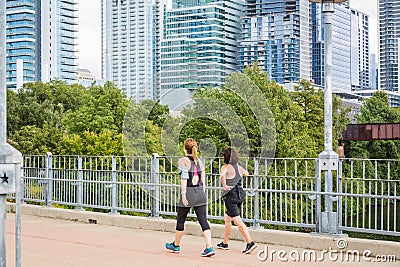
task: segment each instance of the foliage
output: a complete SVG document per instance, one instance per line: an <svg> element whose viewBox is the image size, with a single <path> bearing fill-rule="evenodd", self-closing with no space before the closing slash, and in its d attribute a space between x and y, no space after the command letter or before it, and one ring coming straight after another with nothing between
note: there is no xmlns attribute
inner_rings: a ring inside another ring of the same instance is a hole
<svg viewBox="0 0 400 267"><path fill-rule="evenodd" d="M27 83L17 92L8 91L7 104L7 114L9 142L24 154L41 154L49 151L55 154L61 153L66 154L111 155L122 155L122 124L128 101L123 93L111 83L107 83L103 86L92 85L89 89L76 84L71 85L58 81L54 81L47 83L38 82L32 83Z"/></svg>
<svg viewBox="0 0 400 267"><path fill-rule="evenodd" d="M315 89L311 84L311 83L305 80L301 80L298 86L294 86L294 92L290 93L293 100L301 109L304 116L303 121L307 126L307 131L311 137L313 144L309 144L316 148L315 155L316 155L324 149L324 92L320 89ZM332 144L333 148L337 146L337 141L340 137L342 132L350 121L348 114L350 112L350 108L344 108L340 99L335 93L332 97L332 104L333 140Z"/></svg>
<svg viewBox="0 0 400 267"><path fill-rule="evenodd" d="M371 98L364 100L364 105L360 108L360 113L357 117L357 123L400 123L400 114L399 110L390 107L388 103L388 98L386 93L382 91L377 91ZM400 141L390 140L387 141L383 140L375 140L373 141L364 141L350 142L347 144L346 155L347 157L358 158L381 159L400 159Z"/></svg>

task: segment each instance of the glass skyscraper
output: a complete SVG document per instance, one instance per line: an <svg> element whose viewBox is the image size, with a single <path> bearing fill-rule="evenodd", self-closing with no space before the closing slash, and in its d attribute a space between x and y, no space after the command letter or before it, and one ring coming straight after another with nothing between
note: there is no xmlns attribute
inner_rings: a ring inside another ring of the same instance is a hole
<svg viewBox="0 0 400 267"><path fill-rule="evenodd" d="M238 69L237 56L238 46L237 39L240 32L240 19L242 15L243 3L238 0L217 0L213 1L197 0L178 0L172 2L172 8L165 11L163 38L161 42L161 103L169 105L171 109L179 109L191 101L194 89L210 86L218 87L224 84L226 76Z"/></svg>
<svg viewBox="0 0 400 267"><path fill-rule="evenodd" d="M311 80L311 37L309 0L248 0L246 4L246 15L241 19L242 27L240 42L239 62L241 69L256 62L266 72L270 79L274 80L281 84L289 82L297 82L302 78L307 80Z"/></svg>
<svg viewBox="0 0 400 267"><path fill-rule="evenodd" d="M350 8L347 2L335 5L335 12L332 17L332 86L334 92L343 93L349 93L353 90L368 88L370 83L369 76L369 33L368 16L356 10ZM312 79L315 84L323 86L325 82L324 77L325 52L324 51L324 16L322 12L322 6L312 2L311 7L312 35Z"/></svg>
<svg viewBox="0 0 400 267"><path fill-rule="evenodd" d="M345 92L349 93L351 90L351 28L350 21L351 15L350 9L343 5L335 5L335 12L332 17L332 86L333 92ZM322 7L320 4L312 3L311 6L312 30L312 50L313 60L312 64L313 68L312 73L312 79L315 84L323 86L325 82L324 75L325 54L324 49L324 16L322 12Z"/></svg>
<svg viewBox="0 0 400 267"><path fill-rule="evenodd" d="M158 25L161 21L157 18L159 15L159 6L157 0L154 5L151 0L102 0L102 79L106 81L112 81L117 86L125 91L128 98L132 98L136 102L146 99L157 99L157 72L157 59L154 54L158 51L159 37L160 29Z"/></svg>
<svg viewBox="0 0 400 267"><path fill-rule="evenodd" d="M399 62L400 52L399 54L400 46L400 0L379 0L379 52L379 77L380 89L396 92L399 92Z"/></svg>
<svg viewBox="0 0 400 267"><path fill-rule="evenodd" d="M38 64L39 57L37 53L36 41L37 29L36 25L37 17L37 10L34 0L26 0L24 1L7 1L6 10L6 22L7 26L6 31L6 49L7 53L6 62L6 80L7 88L15 90L17 87L17 62L23 66L18 66L19 75L23 75L23 82L32 82L39 79ZM22 71L20 71L19 67L22 67Z"/></svg>
<svg viewBox="0 0 400 267"><path fill-rule="evenodd" d="M6 20L7 26L6 31L7 63L6 67L7 75L7 87L11 89L17 89L18 78L21 83L39 80L46 82L55 79L63 80L69 83L74 83L74 73L77 66L77 38L78 26L77 17L78 5L77 0L8 0L6 7Z"/></svg>

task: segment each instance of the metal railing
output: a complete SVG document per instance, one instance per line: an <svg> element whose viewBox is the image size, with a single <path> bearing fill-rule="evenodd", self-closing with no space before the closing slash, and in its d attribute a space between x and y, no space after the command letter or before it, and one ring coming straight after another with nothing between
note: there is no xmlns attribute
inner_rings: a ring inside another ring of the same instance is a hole
<svg viewBox="0 0 400 267"><path fill-rule="evenodd" d="M318 224L322 211L318 210L317 199L321 200L323 205L327 198L334 199L334 210L337 215L337 227L340 231L352 231L400 236L400 160L380 160L350 159L340 160L338 171L334 172L334 191L327 193L317 188L324 188L324 178L317 179L318 159L274 158L250 158L242 160L241 164L247 168L251 175L244 179L245 200L242 206L242 217L244 221L256 226L276 225L286 227L292 227L307 231L318 231ZM93 208L115 213L123 211L136 212L156 217L162 215L176 215L176 205L180 192L177 171L178 158L153 156L145 157L54 156L49 153L41 156L33 155L24 156L23 169L23 201L48 205L60 204L74 207L78 209ZM208 207L208 219L223 220L225 210L222 199L222 190L219 179L219 170L223 163L221 158L207 158L202 160L206 168ZM196 216L193 212L188 216Z"/></svg>

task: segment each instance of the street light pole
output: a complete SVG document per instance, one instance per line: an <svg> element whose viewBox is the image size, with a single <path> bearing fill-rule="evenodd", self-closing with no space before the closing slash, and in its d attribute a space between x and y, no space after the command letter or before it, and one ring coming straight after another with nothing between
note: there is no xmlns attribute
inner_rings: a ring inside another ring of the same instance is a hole
<svg viewBox="0 0 400 267"><path fill-rule="evenodd" d="M6 76L6 69L5 71L6 64L5 59L6 61L6 35L5 31L6 27L6 0L1 0L0 7L0 28L2 29L0 35L0 145L6 144ZM6 266L6 226L6 194L0 194L0 267Z"/></svg>
<svg viewBox="0 0 400 267"><path fill-rule="evenodd" d="M10 145L7 142L7 122L6 79L6 0L0 0L0 84L0 175L1 179L0 186L0 267L6 267L6 204L7 194L15 193L16 213L16 267L21 267L20 256L20 189L22 158L22 154Z"/></svg>
<svg viewBox="0 0 400 267"><path fill-rule="evenodd" d="M325 71L324 76L325 80L324 95L324 151L319 154L318 167L318 173L317 190L321 190L321 175L324 170L325 174L325 192L332 193L333 189L333 171L337 171L338 167L338 157L337 153L333 151L332 146L333 133L332 108L333 104L332 97L332 18L334 11L334 3L345 2L348 0L310 0L308 1L322 4L322 11L325 19L324 28L325 54ZM320 217L317 218L317 231L321 233L325 233L338 234L338 222L337 213L333 211L333 201L336 200L332 195L326 195L324 203L325 205L325 212L322 212ZM321 195L317 199L317 214L321 208Z"/></svg>

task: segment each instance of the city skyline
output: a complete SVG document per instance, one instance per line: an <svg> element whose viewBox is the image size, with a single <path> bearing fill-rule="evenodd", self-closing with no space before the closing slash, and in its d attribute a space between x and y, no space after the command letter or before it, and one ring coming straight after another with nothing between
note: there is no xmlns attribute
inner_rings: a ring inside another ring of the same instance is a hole
<svg viewBox="0 0 400 267"><path fill-rule="evenodd" d="M101 0L87 0L79 2L79 67L90 70L97 79L101 79ZM358 0L350 0L350 6L368 15L369 15L370 27L370 48L371 54L378 54L377 43L377 39L378 35L377 30L377 0L372 1Z"/></svg>

